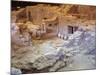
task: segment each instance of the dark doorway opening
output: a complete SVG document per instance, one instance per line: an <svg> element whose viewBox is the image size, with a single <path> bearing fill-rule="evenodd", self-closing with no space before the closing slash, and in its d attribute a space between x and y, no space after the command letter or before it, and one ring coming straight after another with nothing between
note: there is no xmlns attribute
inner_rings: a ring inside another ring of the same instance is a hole
<svg viewBox="0 0 100 75"><path fill-rule="evenodd" d="M76 30L77 32L78 27L76 26L68 26L68 33L71 34L73 34Z"/></svg>
<svg viewBox="0 0 100 75"><path fill-rule="evenodd" d="M68 32L69 34L73 34L73 27L72 26L68 26Z"/></svg>

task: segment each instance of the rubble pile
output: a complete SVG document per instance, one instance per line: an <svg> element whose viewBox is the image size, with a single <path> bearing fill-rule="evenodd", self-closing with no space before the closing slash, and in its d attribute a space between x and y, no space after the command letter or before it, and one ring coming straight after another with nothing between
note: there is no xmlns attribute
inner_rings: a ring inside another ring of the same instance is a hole
<svg viewBox="0 0 100 75"><path fill-rule="evenodd" d="M17 27L16 23L12 23L11 28L11 41L12 45L14 44L23 46L21 45L30 45L32 43L31 40L30 34L26 31L27 32L20 33L20 31L18 30L20 30L18 26Z"/></svg>
<svg viewBox="0 0 100 75"><path fill-rule="evenodd" d="M78 31L74 32L74 34L70 35L68 39L69 40L64 41L60 43L59 47L56 46L57 44L54 45L52 41L51 43L51 40L46 40L45 42L37 43L32 46L21 47L21 48L16 51L12 58L12 63L13 67L21 69L32 70L32 73L39 72L47 72L64 71L72 70L89 69L94 69L95 67L95 62L96 64L95 59L96 61L95 56L95 48L96 50L95 43L95 30L86 31L86 30L79 29ZM52 40L54 41L56 41L56 40ZM36 71L33 70L36 69ZM58 40L60 39L56 39Z"/></svg>

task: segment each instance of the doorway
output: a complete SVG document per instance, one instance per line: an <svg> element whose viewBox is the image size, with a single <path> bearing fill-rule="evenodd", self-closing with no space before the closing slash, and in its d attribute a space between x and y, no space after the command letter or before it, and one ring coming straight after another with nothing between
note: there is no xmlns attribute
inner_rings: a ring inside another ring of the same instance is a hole
<svg viewBox="0 0 100 75"><path fill-rule="evenodd" d="M77 32L78 27L76 26L68 26L68 33L71 34L73 34L76 30Z"/></svg>

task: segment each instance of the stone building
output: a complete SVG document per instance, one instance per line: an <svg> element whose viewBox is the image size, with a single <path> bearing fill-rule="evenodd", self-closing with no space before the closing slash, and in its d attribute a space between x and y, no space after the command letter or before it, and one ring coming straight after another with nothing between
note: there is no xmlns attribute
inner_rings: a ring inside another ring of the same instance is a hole
<svg viewBox="0 0 100 75"><path fill-rule="evenodd" d="M17 19L15 19L18 24L18 22L20 23L24 23L26 24L29 20L34 26L37 25L41 28L37 28L39 29L35 31L37 32L35 33L39 32L39 36L42 32L45 33L57 33L57 34L59 33L65 36L67 36L69 34L73 34L79 27L83 25L83 26L87 26L88 23L89 23L90 23L89 25L92 23L90 22L95 22L91 24L94 24L95 26L96 12L96 8L95 6L91 6L75 5L67 5L53 6L48 5L50 4L45 5L47 4L36 4L38 5L30 6L26 6L25 8L21 8L17 11L16 12L15 16L13 16ZM89 22L87 23L87 20ZM88 20L93 20L91 21ZM68 10L67 8L68 6Z"/></svg>

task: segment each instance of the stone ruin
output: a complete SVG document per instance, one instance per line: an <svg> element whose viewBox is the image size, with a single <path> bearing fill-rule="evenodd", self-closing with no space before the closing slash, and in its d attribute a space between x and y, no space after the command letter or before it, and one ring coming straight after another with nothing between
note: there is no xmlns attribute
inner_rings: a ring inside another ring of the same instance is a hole
<svg viewBox="0 0 100 75"><path fill-rule="evenodd" d="M95 52L96 54L95 49L95 30L93 29L88 31L83 29L84 28L80 28L80 29L71 35L69 36L68 40L61 43L60 41L61 46L60 44L60 46L55 48L56 47L52 45L52 42L48 41L43 43L39 45L37 43L38 47L37 49L35 46L31 47L30 46L22 47L17 50L13 56L12 63L13 67L19 68L18 73L19 73L21 69L22 73L32 73L49 72L65 71L72 70L89 69L95 69ZM56 39L55 41L57 41ZM24 54L24 58L23 56Z"/></svg>
<svg viewBox="0 0 100 75"><path fill-rule="evenodd" d="M75 29L79 29L77 28L83 24L80 24L84 22L80 22L79 18L80 19L83 19L83 21L86 20L91 20L95 22L96 15L94 14L96 13L95 8L94 6L90 6L74 5L70 5L54 6L48 6L50 5L45 6L45 4L39 4L35 6L28 6L24 8L21 8L17 11L12 11L12 20L15 20L16 23L22 23L27 24L29 30L29 31L32 30L32 27L33 29L33 31L31 31L32 37L34 34L35 38L37 35L39 39L47 32L51 31L51 33L56 33L56 35L60 36L60 34L65 35L66 35L65 38L65 39L67 38L67 34L73 33L73 32L77 30ZM27 23L30 22L32 23L30 24ZM31 26L29 27L28 25L29 25ZM62 32L67 32L65 33ZM63 11L62 9L63 7ZM77 20L77 24L76 22ZM32 26L33 24L33 27ZM34 29L35 28L37 29Z"/></svg>
<svg viewBox="0 0 100 75"><path fill-rule="evenodd" d="M24 7L26 8L21 8L17 11L12 11L12 15L11 32L12 56L12 66L15 67L14 69L13 67L13 71L17 71L19 72L18 74L22 72L22 73L31 72L35 73L36 72L50 72L71 70L80 69L86 69L95 68L95 29L94 31L96 23L95 17L96 19L95 12L95 7L87 6L77 6L72 5L52 6L46 5L48 6L44 6L44 4L39 4L41 5L29 6ZM49 34L50 34L53 33L56 35L57 39L53 40L55 42L60 40L60 47L57 43L58 46L51 44L53 43L49 40L44 40L43 38L47 36ZM37 43L36 41L41 41L42 39L44 43ZM74 68L75 65L77 65L78 66ZM81 67L84 65L86 67ZM17 68L21 69L20 70L16 69ZM79 62L82 61L82 64ZM62 40L58 39L61 38ZM77 12L74 11L78 10L77 11ZM36 46L35 43L35 41L36 42ZM78 63L79 65L76 64ZM83 10L84 8L84 12Z"/></svg>

